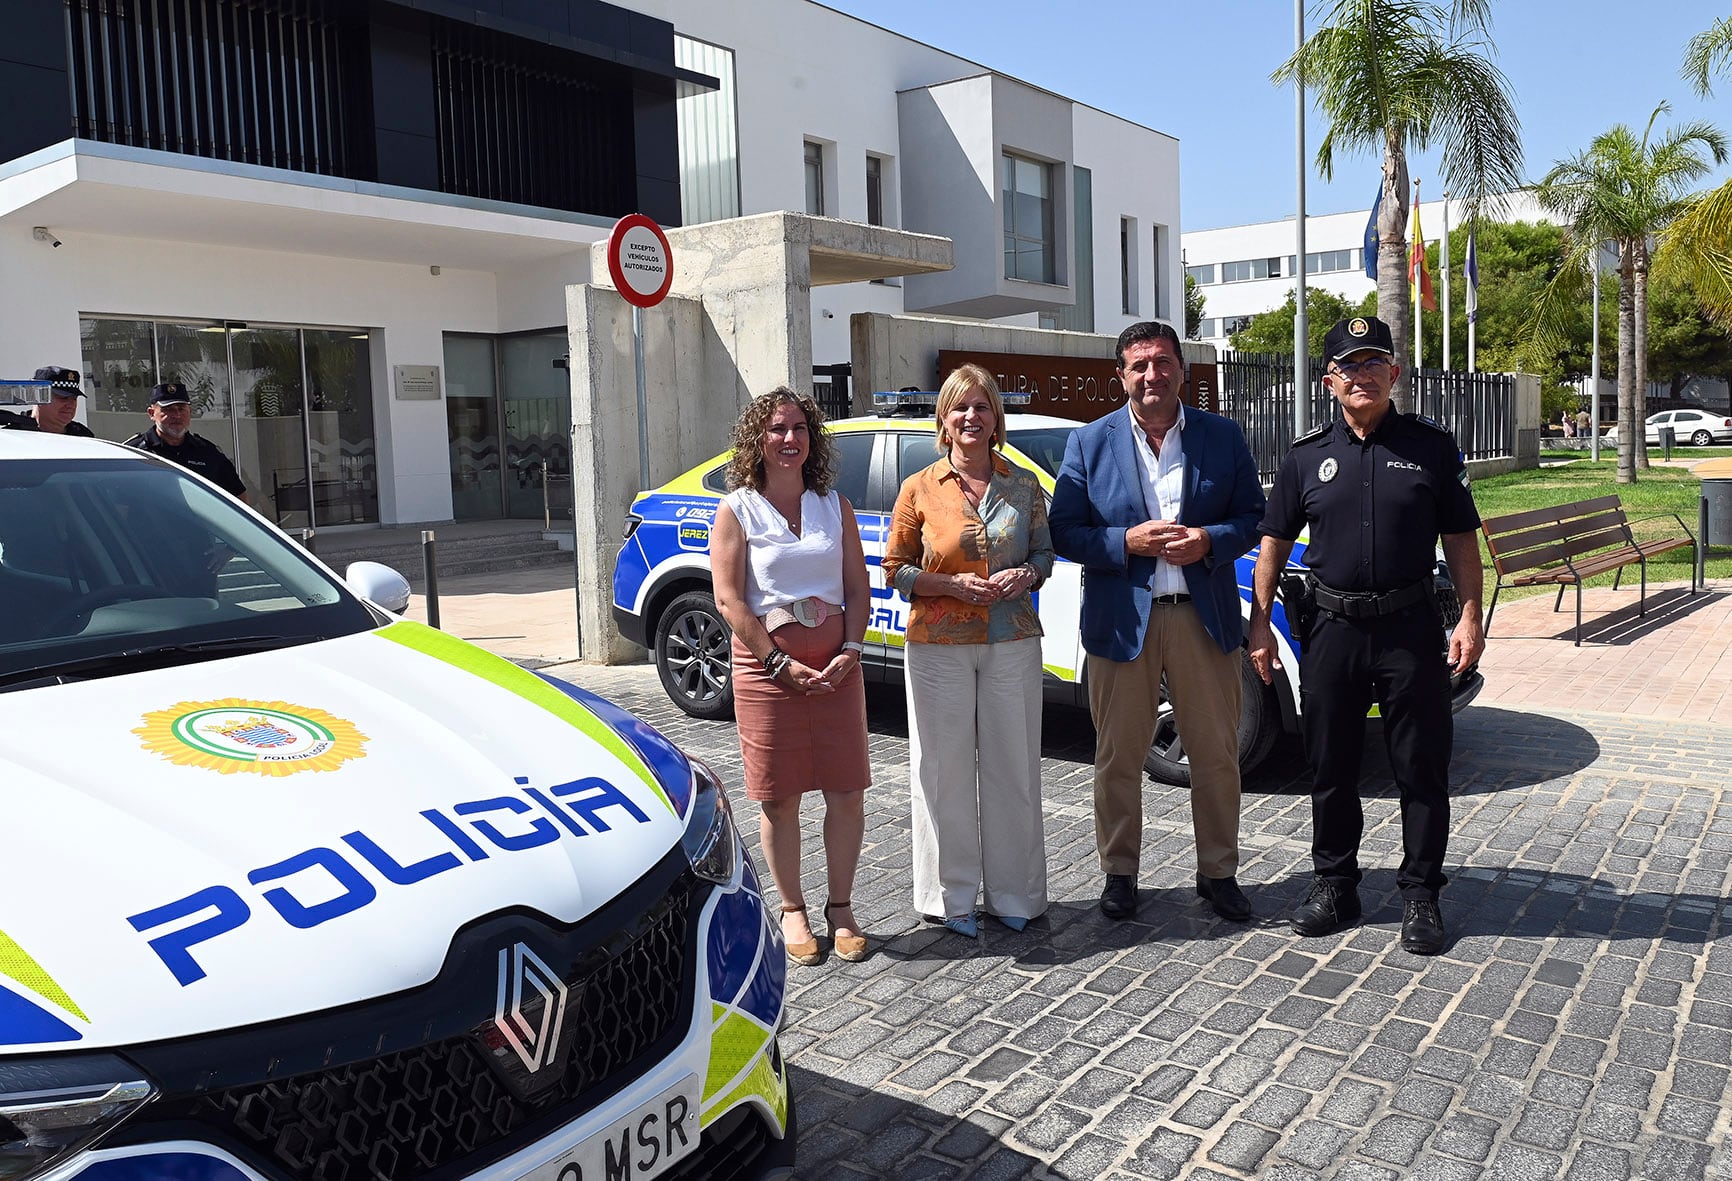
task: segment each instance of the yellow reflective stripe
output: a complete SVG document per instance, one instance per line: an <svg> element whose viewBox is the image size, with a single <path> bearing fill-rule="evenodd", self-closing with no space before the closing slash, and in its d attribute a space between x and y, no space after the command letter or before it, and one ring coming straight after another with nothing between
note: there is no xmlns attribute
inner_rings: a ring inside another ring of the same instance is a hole
<svg viewBox="0 0 1732 1181"><path fill-rule="evenodd" d="M88 1024L90 1019L45 969L4 931L0 931L0 974L10 978L43 998L51 1001Z"/></svg>
<svg viewBox="0 0 1732 1181"><path fill-rule="evenodd" d="M712 1002L711 1048L703 1098L706 1103L740 1075L770 1041L771 1031L740 1012L718 1003Z"/></svg>
<svg viewBox="0 0 1732 1181"><path fill-rule="evenodd" d="M1078 679L1076 670L1050 664L1043 664L1043 670L1066 682L1074 682Z"/></svg>
<svg viewBox="0 0 1732 1181"><path fill-rule="evenodd" d="M614 730L560 690L512 662L441 631L413 621L402 620L371 633L475 676L514 694L569 723L605 749L641 779L672 814L679 815L664 790L638 754Z"/></svg>
<svg viewBox="0 0 1732 1181"><path fill-rule="evenodd" d="M762 1099L774 1114L779 1128L785 1131L787 1124L787 1107L788 1089L785 1077L778 1076L772 1064L769 1052L762 1053L748 1075L731 1091L703 1113L701 1124L706 1126L742 1102L754 1096Z"/></svg>

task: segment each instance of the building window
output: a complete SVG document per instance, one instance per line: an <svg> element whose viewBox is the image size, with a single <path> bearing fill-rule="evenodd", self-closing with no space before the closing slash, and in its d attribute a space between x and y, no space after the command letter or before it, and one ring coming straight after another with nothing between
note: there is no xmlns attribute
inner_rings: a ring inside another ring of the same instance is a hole
<svg viewBox="0 0 1732 1181"><path fill-rule="evenodd" d="M675 65L718 78L720 89L683 95L676 100L682 225L689 225L739 216L740 208L738 154L738 131L734 55L731 50L675 34Z"/></svg>
<svg viewBox="0 0 1732 1181"><path fill-rule="evenodd" d="M1135 259L1136 225L1134 218L1121 217L1120 232L1121 309L1123 315L1132 316L1138 314L1137 299L1138 288Z"/></svg>
<svg viewBox="0 0 1732 1181"><path fill-rule="evenodd" d="M1355 249L1341 249L1307 254L1307 274L1340 272L1358 269L1359 250Z"/></svg>
<svg viewBox="0 0 1732 1181"><path fill-rule="evenodd" d="M1228 262L1221 263L1222 282L1235 282L1271 278L1279 278L1282 274L1281 261L1279 257Z"/></svg>
<svg viewBox="0 0 1732 1181"><path fill-rule="evenodd" d="M1208 339L1217 336L1218 318L1204 318L1200 320L1196 339Z"/></svg>
<svg viewBox="0 0 1732 1181"><path fill-rule="evenodd" d="M1152 228L1152 251L1151 294L1150 315L1157 318L1162 317L1165 313L1165 302L1163 296L1162 278L1164 269L1163 248L1163 240L1167 235L1166 227L1155 224Z"/></svg>
<svg viewBox="0 0 1732 1181"><path fill-rule="evenodd" d="M1075 301L1070 307L1060 309L1056 314L1058 328L1071 331L1095 332L1095 289L1092 188L1092 171L1085 167L1073 166L1071 170L1073 181L1074 236L1071 257L1074 261L1073 286Z"/></svg>
<svg viewBox="0 0 1732 1181"><path fill-rule="evenodd" d="M866 158L865 186L866 192L866 223L876 226L885 226L883 202L882 160L878 157L869 154Z"/></svg>
<svg viewBox="0 0 1732 1181"><path fill-rule="evenodd" d="M1222 317L1220 324L1222 336L1229 336L1244 331L1249 327L1252 319L1249 315L1242 316Z"/></svg>
<svg viewBox="0 0 1732 1181"><path fill-rule="evenodd" d="M1005 274L1007 278L1046 283L1056 283L1053 185L1052 166L1007 152L1003 155L1003 181L1002 188Z"/></svg>
<svg viewBox="0 0 1732 1181"><path fill-rule="evenodd" d="M1188 274L1198 285L1208 285L1216 282L1216 264L1202 264L1185 268Z"/></svg>
<svg viewBox="0 0 1732 1181"><path fill-rule="evenodd" d="M806 213L817 216L825 216L824 152L821 144L806 140L804 147L804 161Z"/></svg>

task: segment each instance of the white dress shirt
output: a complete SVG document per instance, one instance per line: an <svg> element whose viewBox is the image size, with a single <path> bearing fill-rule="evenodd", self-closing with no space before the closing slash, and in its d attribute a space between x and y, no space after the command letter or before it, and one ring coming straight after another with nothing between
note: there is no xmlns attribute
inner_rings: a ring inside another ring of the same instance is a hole
<svg viewBox="0 0 1732 1181"><path fill-rule="evenodd" d="M1127 409L1140 467L1145 507L1151 520L1177 521L1182 507L1184 477L1182 431L1185 423L1184 407L1181 402L1177 420L1164 436L1157 455L1142 425L1136 418L1129 403ZM1189 592L1181 569L1158 557L1152 592L1157 596Z"/></svg>

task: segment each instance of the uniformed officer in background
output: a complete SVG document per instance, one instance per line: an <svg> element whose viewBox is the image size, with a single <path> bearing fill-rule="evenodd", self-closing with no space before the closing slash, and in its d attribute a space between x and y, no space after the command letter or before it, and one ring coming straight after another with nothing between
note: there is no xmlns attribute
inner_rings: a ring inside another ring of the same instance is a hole
<svg viewBox="0 0 1732 1181"><path fill-rule="evenodd" d="M51 396L48 401L34 406L27 412L6 412L0 420L0 428L30 430L81 437L95 437L94 432L76 420L78 400L83 394L81 373L59 366L44 366L34 372L34 381L49 383Z"/></svg>
<svg viewBox="0 0 1732 1181"><path fill-rule="evenodd" d="M1389 761L1399 789L1404 853L1396 879L1405 904L1400 944L1413 954L1436 955L1446 943L1439 902L1449 825L1448 772L1453 736L1450 673L1467 673L1483 653L1483 579L1477 531L1480 522L1457 445L1447 429L1427 419L1394 411L1389 394L1398 374L1389 327L1377 318L1358 317L1337 323L1325 339L1326 384L1340 407L1340 418L1295 440L1276 478L1260 530L1248 648L1253 666L1267 684L1280 664L1270 620L1277 586L1295 538L1310 528L1305 558L1314 585L1316 619L1302 645L1302 727L1313 778L1313 858L1316 880L1291 920L1295 932L1311 937L1330 933L1360 920L1358 848L1364 825L1358 789L1366 716L1373 700L1380 706ZM1435 547L1440 537L1462 612L1444 655L1442 617L1434 595Z"/></svg>
<svg viewBox="0 0 1732 1181"><path fill-rule="evenodd" d="M247 499L245 486L232 463L216 444L190 431L192 407L184 385L176 381L155 385L147 411L154 425L125 441L126 445L158 455L203 476L242 500Z"/></svg>

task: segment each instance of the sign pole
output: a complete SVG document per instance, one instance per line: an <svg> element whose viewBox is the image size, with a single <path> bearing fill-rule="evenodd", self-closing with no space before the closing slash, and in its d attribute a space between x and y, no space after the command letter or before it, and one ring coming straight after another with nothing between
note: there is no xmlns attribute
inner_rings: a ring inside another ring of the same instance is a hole
<svg viewBox="0 0 1732 1181"><path fill-rule="evenodd" d="M632 307L632 318L638 427L639 473L639 490L646 490L650 487L649 466L649 444L642 317L642 308L634 303Z"/></svg>

